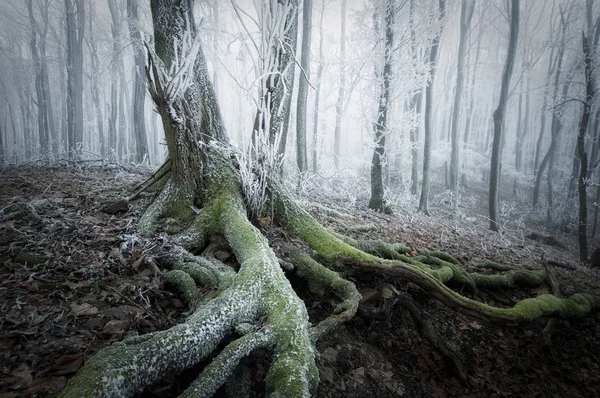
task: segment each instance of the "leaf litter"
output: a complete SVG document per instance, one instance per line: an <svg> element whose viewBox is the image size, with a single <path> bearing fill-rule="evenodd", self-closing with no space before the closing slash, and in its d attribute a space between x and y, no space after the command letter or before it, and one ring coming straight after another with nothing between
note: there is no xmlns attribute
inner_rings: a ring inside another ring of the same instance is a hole
<svg viewBox="0 0 600 398"><path fill-rule="evenodd" d="M138 218L152 197L148 193L126 207L122 201L141 178L138 173L116 169L4 169L0 197L0 398L55 396L65 385L67 380L97 351L116 340L169 327L183 320L185 308L177 296L163 289L161 272L145 259L160 242L140 240L135 233ZM550 343L543 336L544 320L522 327L502 327L483 324L454 313L407 284L395 282L390 291L411 292L426 318L444 339L459 351L470 375L468 385L460 382L442 356L417 333L411 319L398 305L368 318L358 316L318 342L321 383L317 397L423 397L525 397L600 396L600 318L596 315L577 320L557 322ZM358 196L350 207L341 198L318 196L318 203L305 202L308 209L331 230L362 239L382 239L402 242L416 248L425 246L449 251L468 266L486 259L523 267L534 267L542 252L557 263L569 265L554 268L566 295L576 291L599 293L600 272L578 266L575 239L567 234L560 237L564 247L548 247L522 238L526 233L492 234L469 219L455 220L438 207L432 206L439 216L427 218L406 210L389 217L366 210L366 199ZM307 306L313 319L329 311L331 304L322 298L306 296ZM517 300L524 294L514 290L487 297L488 302ZM319 211L324 206L350 216L341 223ZM157 388L144 391L143 397L167 397L174 389ZM259 355L255 372L266 372L268 357ZM362 287L372 286L377 281L359 280L349 271L346 276ZM525 293L534 295L547 292L542 287ZM271 235L270 221L263 226Z"/></svg>

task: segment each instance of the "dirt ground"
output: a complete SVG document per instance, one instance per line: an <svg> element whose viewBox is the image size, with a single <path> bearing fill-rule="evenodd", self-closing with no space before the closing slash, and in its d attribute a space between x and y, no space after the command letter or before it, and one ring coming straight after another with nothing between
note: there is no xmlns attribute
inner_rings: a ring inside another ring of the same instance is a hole
<svg viewBox="0 0 600 398"><path fill-rule="evenodd" d="M162 239L140 240L135 235L137 219L154 194L148 192L130 204L119 203L144 176L135 170L87 168L51 169L5 169L0 175L0 398L53 396L64 387L67 380L98 350L124 337L164 329L181 322L190 311L181 299L163 286L160 270L148 266L147 257L163 244ZM396 280L394 289L412 294L425 319L431 322L441 336L460 353L469 377L466 383L459 380L443 356L418 334L410 317L398 306L383 308L379 301L364 303L368 316L358 316L318 343L321 382L317 397L600 397L600 317L597 313L581 319L557 322L550 340L542 332L547 320L540 320L527 325L506 327L483 324L453 312L413 287ZM561 295L583 292L600 294L600 271L579 265L575 235L553 232L560 246L552 246L525 237L530 233L549 234L539 226L528 222L509 224L505 234L491 233L476 214L484 214L485 191L473 189L464 201L464 212L453 218L445 205L442 190L432 197L432 218L397 209L394 215L386 216L368 211L362 198L350 205L339 199L319 198L320 204L355 216L341 223L320 213L317 206L307 206L328 228L358 238L376 238L447 251L468 267L487 259L520 267L539 268L542 253L561 284ZM141 397L175 397L198 372L199 367L147 389ZM509 305L522 298L548 292L547 286L525 291L515 289L487 293L488 304ZM312 322L327 314L334 304L329 297L311 297L299 282L297 292L306 300ZM265 389L261 382L268 365L268 353L258 352L250 357L254 396L261 396ZM349 270L346 276L364 291L383 282L375 276L367 277ZM285 237L269 226L266 231L274 247ZM528 210L517 203L508 215L513 221Z"/></svg>

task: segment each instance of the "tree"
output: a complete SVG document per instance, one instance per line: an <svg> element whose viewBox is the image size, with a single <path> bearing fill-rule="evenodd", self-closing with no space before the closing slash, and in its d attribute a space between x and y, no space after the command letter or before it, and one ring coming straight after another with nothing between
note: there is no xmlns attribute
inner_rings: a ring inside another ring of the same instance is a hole
<svg viewBox="0 0 600 398"><path fill-rule="evenodd" d="M450 181L454 197L454 213L458 212L459 163L459 125L463 86L464 76L465 49L466 45L467 37L469 33L471 20L474 12L475 1L463 0L461 4L460 25L460 33L458 53L457 68L456 87L454 93L454 97L451 128L451 138L452 144L450 174Z"/></svg>
<svg viewBox="0 0 600 398"><path fill-rule="evenodd" d="M256 2L255 6L258 17L254 22L257 26L262 26L259 43L252 41L258 54L257 80L259 81L257 107L252 136L252 146L255 152L259 152L263 148L271 148L274 163L281 163L285 152L291 105L291 94L293 90L298 17L297 0L280 3L268 3ZM242 21L241 13L247 14L239 9L234 2L234 9Z"/></svg>
<svg viewBox="0 0 600 398"><path fill-rule="evenodd" d="M422 85L413 93L409 107L414 111L417 122L415 127L410 130L411 156L411 194L416 195L418 191L418 166L419 162L418 155L418 144L420 133L422 99L423 85ZM413 65L413 67L418 80L419 76L417 70L417 66L420 61L421 56L420 52L417 48L416 37L416 30L414 18L415 10L415 0L410 0L409 13L410 37Z"/></svg>
<svg viewBox="0 0 600 398"><path fill-rule="evenodd" d="M439 10L439 20L440 24L439 31L432 40L429 57L430 71L430 78L427 83L425 91L424 128L425 132L424 141L423 172L423 176L421 193L419 205L419 211L429 216L429 205L430 177L431 150L432 146L432 113L433 87L436 69L436 65L440 40L443 28L443 23L445 16L445 8L446 4L445 0L439 0L438 6Z"/></svg>
<svg viewBox="0 0 600 398"><path fill-rule="evenodd" d="M545 169L548 168L547 183L548 181L548 203L547 218L548 224L551 220L552 202L552 162L562 128L562 123L559 116L560 106L553 106L551 126L551 140L549 148L541 162L537 171L533 194L533 208L538 205L542 179ZM560 98L566 98L570 84L566 83L563 84L562 97L559 97L559 92L562 68L566 46L566 36L568 23L568 19L565 14L565 10L559 8L561 32L561 40L556 57L556 61L553 94L553 101L558 104ZM538 157L539 149L541 146L542 130L540 134L536 148L536 160ZM545 121L544 115L542 115L542 128ZM544 99L544 108L548 101ZM549 72L555 68L548 68Z"/></svg>
<svg viewBox="0 0 600 398"><path fill-rule="evenodd" d="M134 51L134 61L135 65L134 78L133 115L133 128L135 140L135 147L136 163L142 163L148 156L148 141L145 124L145 109L146 87L146 80L144 75L145 65L145 53L142 41L141 33L139 29L138 0L127 0L127 17L129 30L133 45Z"/></svg>
<svg viewBox="0 0 600 398"><path fill-rule="evenodd" d="M38 132L40 141L40 145L43 150L47 150L51 149L51 144L56 143L56 130L54 122L54 114L52 108L52 99L50 94L48 70L48 62L46 52L46 40L49 22L48 19L49 0L45 0L40 8L40 15L42 24L40 24L34 13L33 4L33 0L27 0L27 7L31 29L31 36L30 47L36 71L35 84L38 109Z"/></svg>
<svg viewBox="0 0 600 398"><path fill-rule="evenodd" d="M310 76L310 54L311 42L312 20L312 0L303 0L303 7L302 37L301 52L301 58L300 63L301 69L298 90L296 121L297 145L297 164L300 172L303 173L308 170L306 126L307 124L307 105L308 83Z"/></svg>
<svg viewBox="0 0 600 398"><path fill-rule="evenodd" d="M336 116L334 134L334 163L336 168L339 168L339 163L341 155L341 128L343 108L345 96L345 70L346 48L346 22L347 0L342 0L341 13L341 23L340 46L340 66L339 89L338 96L335 107Z"/></svg>
<svg viewBox="0 0 600 398"><path fill-rule="evenodd" d="M77 157L78 145L81 145L83 141L83 50L83 44L85 28L85 4L83 0L65 0L66 24L67 50L67 136L68 142L67 146L70 157Z"/></svg>
<svg viewBox="0 0 600 398"><path fill-rule="evenodd" d="M587 222L587 188L589 183L588 176L588 156L585 146L585 140L591 112L591 105L595 96L595 83L592 68L592 52L590 43L591 37L588 37L585 32L582 32L582 48L584 60L585 89L586 87L585 98L583 101L583 108L578 130L577 143L577 148L580 165L579 166L578 188L579 198L579 214L578 235L580 255L580 261L588 261ZM593 44L596 47L598 40L598 34L596 34ZM595 30L598 32L600 23L599 17ZM588 1L588 7L591 8L592 1Z"/></svg>
<svg viewBox="0 0 600 398"><path fill-rule="evenodd" d="M319 57L317 70L317 74L315 82L315 93L313 115L313 133L312 156L312 167L314 172L318 172L318 150L319 146L318 144L319 110L321 86L321 82L324 71L323 37L324 36L323 29L323 21L325 5L324 0L322 3L320 16L319 31Z"/></svg>
<svg viewBox="0 0 600 398"><path fill-rule="evenodd" d="M494 231L499 231L498 216L498 191L500 175L502 132L503 134L504 117L508 95L509 86L515 62L518 37L519 27L519 0L511 0L511 12L509 42L507 57L503 73L500 97L497 107L493 114L494 131L492 147L489 193L489 204L490 228Z"/></svg>
<svg viewBox="0 0 600 398"><path fill-rule="evenodd" d="M89 25L88 23L89 34L86 41L90 50L91 72L91 93L96 115L96 125L99 137L100 154L103 158L107 156L107 144L104 132L104 114L100 96L100 73L97 41L93 39L93 30L94 10L91 6L88 16Z"/></svg>
<svg viewBox="0 0 600 398"><path fill-rule="evenodd" d="M394 34L393 27L394 23L395 5L393 0L387 0L385 8L385 17L384 28L385 40L382 60L383 66L381 73L381 78L378 105L377 119L373 124L375 136L375 147L372 159L370 176L371 180L371 195L369 203L369 208L382 212L391 213L391 209L386 205L384 198L384 187L382 175L382 167L385 157L385 148L386 136L388 133L388 111L391 107L391 94L392 64L394 40Z"/></svg>
<svg viewBox="0 0 600 398"><path fill-rule="evenodd" d="M273 354L266 378L266 393L271 396L304 397L314 394L318 383L318 372L315 363L315 341L355 314L361 296L353 283L323 265L336 263L353 264L363 272L413 283L454 310L481 320L501 322L524 322L543 316L577 317L600 307L600 297L580 293L565 299L544 295L523 300L511 308L496 308L463 296L444 285L449 281L473 288L487 286L511 286L515 280L538 284L545 280L546 272L515 270L501 276L469 274L447 253L423 250L418 257L405 257L412 249L403 245L333 236L292 199L278 180L278 173L273 173L268 181L273 219L286 231L303 241L315 252L315 259L294 246L283 243L276 254L267 240L249 219L244 204L248 202L245 186L256 183L242 175L239 153L230 145L207 69L199 33L194 26L193 1L151 0L155 42L147 72L150 92L163 123L170 160L142 186L167 179L163 189L141 218L138 231L147 236L160 227L168 226L167 242L150 257L171 269L165 276L165 281L177 285L194 310L186 321L169 329L127 339L109 346L88 361L59 396L64 397L130 397L169 374L178 373L207 359L208 363L182 396L211 396L226 382L236 383L233 374L244 357L260 347ZM309 325L307 310L283 272L283 267L306 281L312 293L321 295L332 291L340 302L331 315L315 325ZM216 245L233 252L238 263L231 267L194 254ZM454 350L441 339L434 330L427 330L425 337L451 360L461 378L467 378ZM414 319L421 320L419 312L409 299L407 304ZM275 5L293 12L296 3L283 1Z"/></svg>

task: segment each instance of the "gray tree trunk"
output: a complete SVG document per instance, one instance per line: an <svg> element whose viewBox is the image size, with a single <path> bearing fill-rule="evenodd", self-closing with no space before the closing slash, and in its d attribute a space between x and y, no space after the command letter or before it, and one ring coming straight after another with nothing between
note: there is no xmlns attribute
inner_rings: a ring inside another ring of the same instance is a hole
<svg viewBox="0 0 600 398"><path fill-rule="evenodd" d="M82 0L65 0L66 22L67 52L67 133L69 158L79 157L78 148L82 143L83 139L83 42L85 27L85 2Z"/></svg>
<svg viewBox="0 0 600 398"><path fill-rule="evenodd" d="M335 108L336 114L334 134L334 164L337 169L340 165L341 147L341 128L344 99L345 99L345 69L346 47L346 22L347 0L342 0L341 13L341 24L340 47L340 72L338 96Z"/></svg>
<svg viewBox="0 0 600 398"><path fill-rule="evenodd" d="M323 38L323 19L325 6L325 2L322 2L319 27L319 56L315 86L315 93L313 117L313 133L312 156L312 168L315 173L318 172L318 164L319 136L318 132L319 124L319 108L320 100L321 82L324 70Z"/></svg>
<svg viewBox="0 0 600 398"><path fill-rule="evenodd" d="M135 159L136 163L142 163L145 159L148 160L148 140L145 123L145 115L146 81L145 74L146 58L145 51L143 46L141 33L139 29L139 23L138 0L127 0L127 17L130 35L133 44L135 68L134 79L133 114L133 129L135 140Z"/></svg>
<svg viewBox="0 0 600 398"><path fill-rule="evenodd" d="M434 84L438 51L440 39L442 34L444 17L445 17L445 0L439 0L438 4L440 25L439 33L433 38L430 51L429 60L431 71L431 77L427 84L425 91L425 114L424 129L425 133L424 140L423 175L422 187L419 206L418 210L429 216L429 211L430 173L431 152L432 142L432 115L433 85Z"/></svg>
<svg viewBox="0 0 600 398"><path fill-rule="evenodd" d="M490 228L494 231L499 231L498 214L498 204L499 200L498 196L501 160L501 147L504 119L510 81L514 66L518 38L519 26L519 0L511 0L511 11L510 30L508 52L503 74L501 90L498 106L493 114L494 132L492 148L489 194L489 206Z"/></svg>
<svg viewBox="0 0 600 398"><path fill-rule="evenodd" d="M459 149L459 124L461 113L460 111L462 99L464 76L464 72L465 50L467 38L470 29L470 25L474 10L475 2L468 0L462 0L461 6L460 27L460 34L458 51L456 85L454 96L451 129L451 153L450 176L450 184L452 188L454 198L453 202L454 212L458 213L459 179L459 162L460 158Z"/></svg>
<svg viewBox="0 0 600 398"><path fill-rule="evenodd" d="M299 81L296 117L297 149L296 153L297 157L297 164L300 172L303 173L308 170L307 147L307 135L306 130L308 83L310 76L310 54L311 42L312 20L312 0L303 0L303 7L302 38L300 64L301 68Z"/></svg>
<svg viewBox="0 0 600 398"><path fill-rule="evenodd" d="M369 208L386 213L391 213L391 211L384 201L384 186L382 176L382 165L385 158L385 149L386 135L388 132L388 113L391 103L391 93L392 65L394 38L393 25L394 23L395 5L393 0L387 0L385 15L385 43L383 59L383 66L382 81L380 89L378 108L378 118L374 124L375 140L375 147L371 165L371 197L369 203Z"/></svg>

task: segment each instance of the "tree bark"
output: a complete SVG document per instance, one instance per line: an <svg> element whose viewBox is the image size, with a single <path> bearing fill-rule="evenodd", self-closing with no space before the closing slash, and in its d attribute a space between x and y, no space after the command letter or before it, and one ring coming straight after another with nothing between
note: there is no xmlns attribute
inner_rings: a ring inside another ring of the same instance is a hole
<svg viewBox="0 0 600 398"><path fill-rule="evenodd" d="M370 176L371 180L371 195L369 203L369 208L390 214L391 210L386 204L384 198L384 187L382 175L382 166L385 155L385 149L386 135L388 132L388 113L391 103L391 94L392 64L394 40L393 24L394 24L395 5L393 0L387 0L386 6L384 27L385 31L385 39L383 59L383 68L381 78L377 120L374 124L375 142L375 147L372 159Z"/></svg>
<svg viewBox="0 0 600 398"><path fill-rule="evenodd" d="M66 22L67 50L67 134L68 144L67 146L70 158L79 158L78 150L83 140L83 43L85 27L85 6L83 0L65 0Z"/></svg>
<svg viewBox="0 0 600 398"><path fill-rule="evenodd" d="M582 116L579 124L578 133L577 144L580 166L578 183L579 201L579 217L578 234L580 261L588 261L587 225L587 190L589 182L587 178L588 170L588 155L585 148L585 140L591 112L591 104L594 100L595 92L595 84L592 69L592 59L590 45L590 40L583 31L582 34L582 47L584 58L584 64L586 95L583 104Z"/></svg>
<svg viewBox="0 0 600 398"><path fill-rule="evenodd" d="M146 87L145 71L146 61L145 51L143 46L141 33L138 26L139 22L138 0L127 0L127 18L131 40L133 44L135 69L134 78L134 92L132 108L133 110L133 128L135 140L135 160L138 164L149 160L148 140L145 122L145 109Z"/></svg>
<svg viewBox="0 0 600 398"><path fill-rule="evenodd" d="M300 173L304 173L308 170L307 147L307 134L306 130L307 120L307 106L308 84L310 77L310 54L311 42L312 20L312 0L303 0L303 13L302 32L301 55L300 64L301 68L299 81L298 92L296 116L296 132L297 136L296 145L297 165Z"/></svg>
<svg viewBox="0 0 600 398"><path fill-rule="evenodd" d="M422 188L418 210L429 216L430 172L432 142L432 116L433 86L435 78L436 67L439 44L443 29L443 24L445 16L445 0L439 0L438 4L439 12L439 21L440 25L439 30L433 38L430 50L429 60L431 71L431 76L426 86L425 92L424 127L425 134L424 139L423 174Z"/></svg>
<svg viewBox="0 0 600 398"><path fill-rule="evenodd" d="M313 133L312 156L312 169L316 174L318 171L319 135L318 133L319 129L319 108L320 102L321 82L324 70L323 36L323 22L325 3L322 2L319 27L319 56L315 86L315 94L313 116Z"/></svg>
<svg viewBox="0 0 600 398"><path fill-rule="evenodd" d="M499 197L498 193L500 176L501 154L501 146L505 111L508 95L509 85L514 66L519 28L519 0L511 0L511 13L509 41L507 58L504 69L499 103L493 115L494 129L494 133L492 149L489 195L489 205L490 227L493 231L499 231L498 208Z"/></svg>
<svg viewBox="0 0 600 398"><path fill-rule="evenodd" d="M340 165L341 149L341 128L343 108L345 97L345 76L346 40L346 22L347 0L342 0L341 13L341 24L340 47L340 65L339 86L338 97L336 103L335 110L336 114L334 134L334 164L336 169L339 169Z"/></svg>
<svg viewBox="0 0 600 398"><path fill-rule="evenodd" d="M475 3L474 1L462 0L461 6L460 23L460 34L458 51L456 85L454 95L451 129L451 153L450 176L450 183L453 193L453 204L454 212L458 213L459 191L459 162L460 158L459 149L459 123L461 112L461 105L463 89L464 73L465 50L467 37L469 33L471 20L473 15Z"/></svg>

